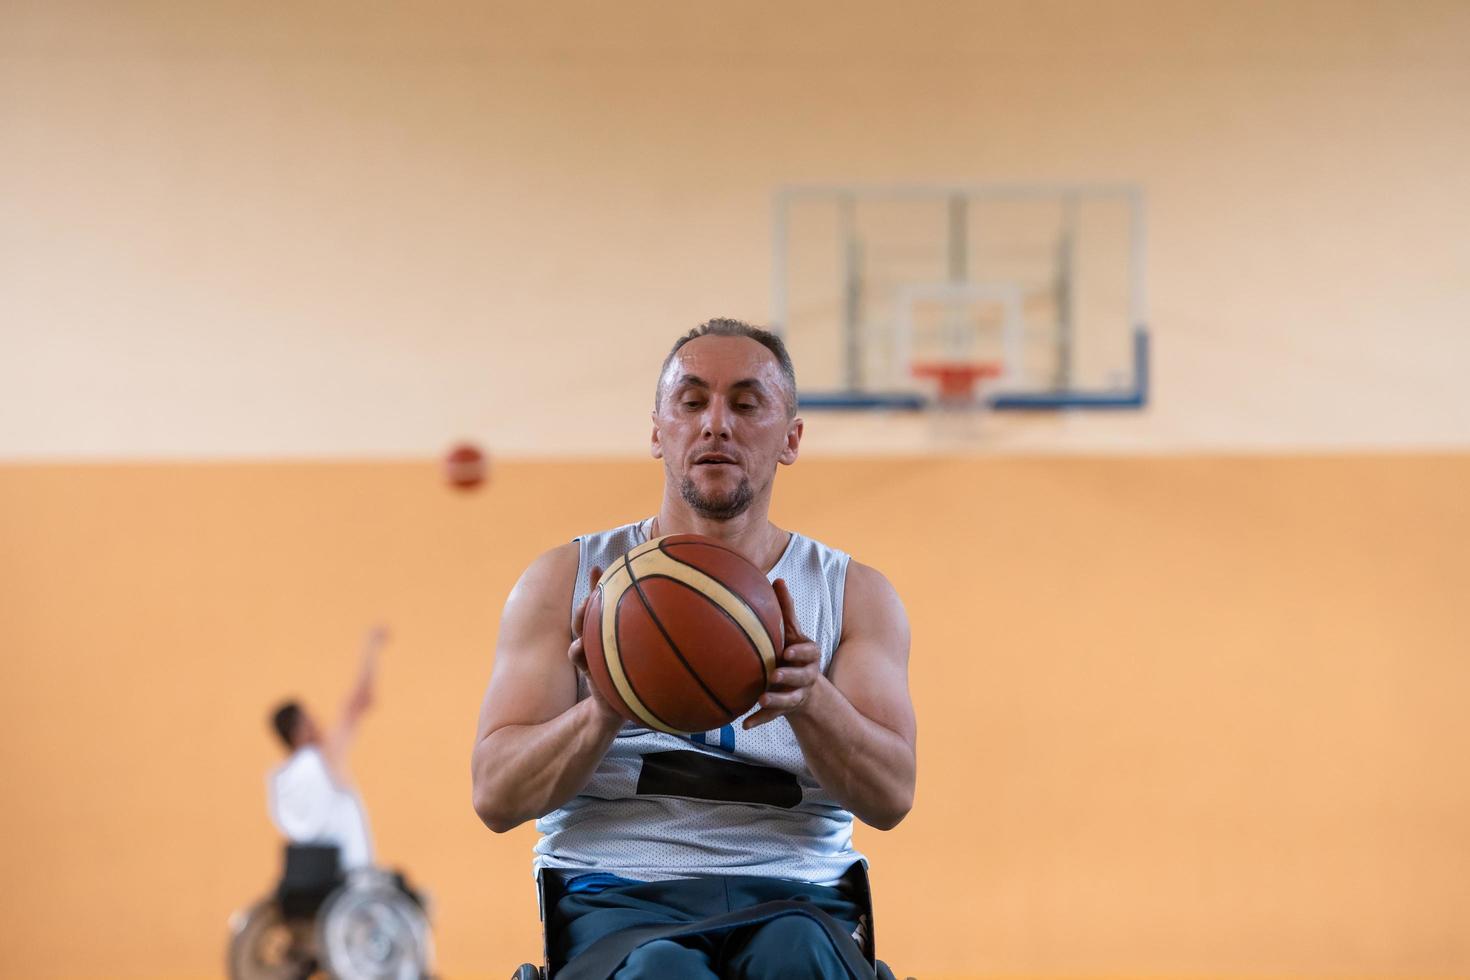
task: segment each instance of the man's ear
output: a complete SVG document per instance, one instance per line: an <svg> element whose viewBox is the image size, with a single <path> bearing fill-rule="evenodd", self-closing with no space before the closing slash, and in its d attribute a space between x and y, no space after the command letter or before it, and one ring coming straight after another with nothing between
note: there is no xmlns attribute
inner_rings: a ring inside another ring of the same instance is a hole
<svg viewBox="0 0 1470 980"><path fill-rule="evenodd" d="M650 418L652 422L652 429L650 443L650 453L652 458L659 459L663 458L663 453L661 445L657 409L650 411Z"/></svg>
<svg viewBox="0 0 1470 980"><path fill-rule="evenodd" d="M785 465L790 465L798 459L800 443L804 432L804 420L798 417L792 419L788 426L785 443L777 461Z"/></svg>

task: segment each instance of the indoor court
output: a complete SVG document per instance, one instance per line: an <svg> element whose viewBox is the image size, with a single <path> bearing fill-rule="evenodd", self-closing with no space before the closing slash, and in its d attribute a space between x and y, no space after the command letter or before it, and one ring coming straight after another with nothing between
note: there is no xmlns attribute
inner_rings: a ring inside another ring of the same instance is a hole
<svg viewBox="0 0 1470 980"><path fill-rule="evenodd" d="M575 536L654 515L665 484L648 442L658 368L676 337L714 316L771 326L791 349L805 424L799 461L779 470L770 518L883 571L908 611L918 776L912 812L891 831L858 824L853 843L869 858L876 951L902 979L957 980L1446 980L1470 974L1470 386L1470 3L1181 0L565 4L0 0L0 771L8 788L0 812L0 978L225 978L233 922L282 878L283 842L268 812L267 776L284 758L269 713L285 696L336 715L370 626L388 630L351 764L379 864L422 891L436 977L489 980L543 955L530 825L492 834L471 806L470 758L507 594L534 557Z"/></svg>

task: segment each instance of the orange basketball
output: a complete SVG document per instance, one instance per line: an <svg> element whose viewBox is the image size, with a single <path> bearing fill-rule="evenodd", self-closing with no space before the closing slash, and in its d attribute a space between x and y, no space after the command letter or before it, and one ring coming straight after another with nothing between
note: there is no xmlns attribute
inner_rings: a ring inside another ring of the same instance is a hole
<svg viewBox="0 0 1470 980"><path fill-rule="evenodd" d="M445 479L452 486L458 489L467 490L478 487L485 479L487 472L487 461L484 453L477 445L467 442L456 443L446 454L443 463Z"/></svg>
<svg viewBox="0 0 1470 980"><path fill-rule="evenodd" d="M764 691L782 645L782 615L776 595L765 574L741 555L714 539L690 533L660 537L633 549L606 571L587 604L583 625L583 641L589 676L605 699L632 722L664 732L686 734L717 729L746 713Z"/></svg>

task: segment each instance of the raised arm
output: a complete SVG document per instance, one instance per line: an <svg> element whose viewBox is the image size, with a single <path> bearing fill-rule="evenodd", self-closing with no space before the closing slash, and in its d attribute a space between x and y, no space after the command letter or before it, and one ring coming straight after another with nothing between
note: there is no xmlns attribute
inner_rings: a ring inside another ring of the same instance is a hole
<svg viewBox="0 0 1470 980"><path fill-rule="evenodd" d="M573 542L545 553L528 568L511 592L502 615L491 679L482 705L472 757L473 801L478 816L493 830L501 833L563 805L583 787L611 744L623 720L597 695L577 701L577 669L584 663L580 638L574 635L568 617L578 563L578 546Z"/></svg>
<svg viewBox="0 0 1470 980"><path fill-rule="evenodd" d="M851 561L846 579L843 632L827 676L819 672L820 652L800 631L784 581L776 585L786 624L786 646L769 691L761 697L762 711L746 721L748 726L786 715L801 745L809 769L826 790L865 823L880 829L892 829L912 808L916 777L916 722L907 682L910 633L903 605L886 577L869 567Z"/></svg>
<svg viewBox="0 0 1470 980"><path fill-rule="evenodd" d="M378 656L389 635L385 626L375 624L367 633L363 641L356 677L345 699L337 720L323 742L323 754L334 776L340 781L347 781L349 754L357 735L361 719L373 706Z"/></svg>

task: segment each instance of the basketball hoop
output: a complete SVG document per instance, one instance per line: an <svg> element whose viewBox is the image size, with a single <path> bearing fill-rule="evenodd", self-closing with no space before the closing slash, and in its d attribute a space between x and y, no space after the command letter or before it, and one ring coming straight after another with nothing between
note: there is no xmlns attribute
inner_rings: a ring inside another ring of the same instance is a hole
<svg viewBox="0 0 1470 980"><path fill-rule="evenodd" d="M939 404L949 407L962 407L980 403L977 394L982 382L1003 376L1003 366L997 362L933 361L929 362L917 362L911 365L911 374L915 377L936 382Z"/></svg>

